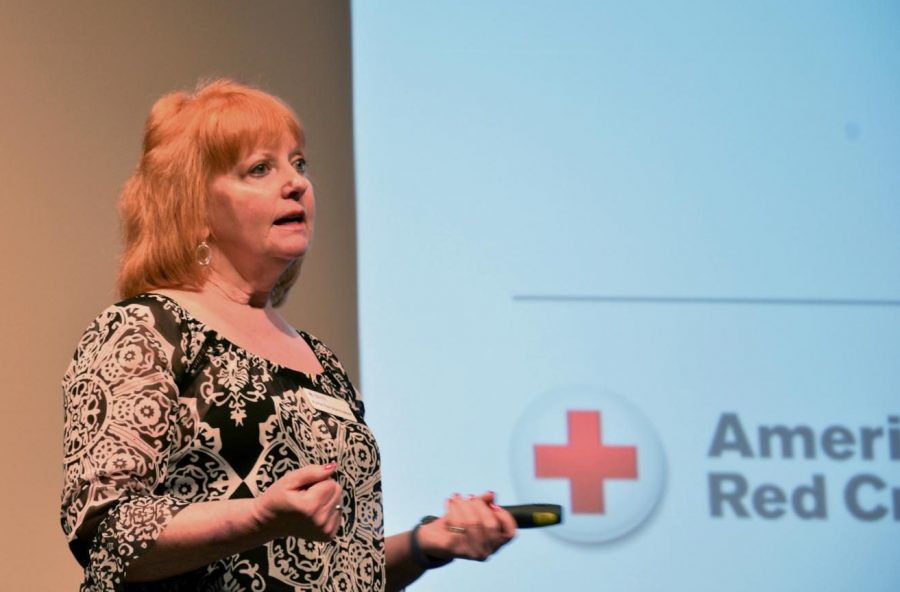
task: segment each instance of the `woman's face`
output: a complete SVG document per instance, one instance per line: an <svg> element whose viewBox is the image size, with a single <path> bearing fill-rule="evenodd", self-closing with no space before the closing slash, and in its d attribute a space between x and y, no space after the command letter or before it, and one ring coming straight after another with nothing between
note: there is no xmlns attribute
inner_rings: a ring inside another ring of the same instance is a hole
<svg viewBox="0 0 900 592"><path fill-rule="evenodd" d="M287 264L305 255L312 240L315 207L313 189L305 174L306 163L303 154L303 148L292 134L285 132L277 145L256 147L237 163L232 169L214 177L210 182L208 206L212 247L215 251L213 258L224 257L239 273L248 277L260 270Z"/></svg>

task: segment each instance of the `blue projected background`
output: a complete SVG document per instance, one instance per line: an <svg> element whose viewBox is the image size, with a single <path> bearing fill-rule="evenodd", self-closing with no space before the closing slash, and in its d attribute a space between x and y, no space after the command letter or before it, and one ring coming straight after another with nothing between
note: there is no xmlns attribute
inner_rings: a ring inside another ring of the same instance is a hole
<svg viewBox="0 0 900 592"><path fill-rule="evenodd" d="M891 2L356 2L352 3L362 384L369 421L381 443L388 534L410 528L423 514L442 512L442 500L454 492L497 491L501 503L557 501L582 539L602 539L615 531L611 523L640 495L650 500L650 514L607 540L574 540L573 531L528 531L486 564L459 562L430 574L419 586L429 590L900 590L900 5ZM585 439L637 450L636 475L603 479L604 511L573 512L575 486L568 478L538 478L536 446L574 442L575 426L568 411L603 430Z"/></svg>

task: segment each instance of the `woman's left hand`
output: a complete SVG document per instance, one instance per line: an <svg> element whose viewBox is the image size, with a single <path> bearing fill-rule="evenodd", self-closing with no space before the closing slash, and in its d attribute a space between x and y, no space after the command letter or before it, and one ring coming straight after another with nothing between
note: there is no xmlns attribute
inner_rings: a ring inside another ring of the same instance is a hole
<svg viewBox="0 0 900 592"><path fill-rule="evenodd" d="M495 504L495 493L487 492L479 496L471 496L464 498L457 494L446 501L446 513L440 518L422 526L418 530L419 543L423 551L429 556L436 558L462 558L484 561L513 538L516 532L515 522L510 513Z"/></svg>

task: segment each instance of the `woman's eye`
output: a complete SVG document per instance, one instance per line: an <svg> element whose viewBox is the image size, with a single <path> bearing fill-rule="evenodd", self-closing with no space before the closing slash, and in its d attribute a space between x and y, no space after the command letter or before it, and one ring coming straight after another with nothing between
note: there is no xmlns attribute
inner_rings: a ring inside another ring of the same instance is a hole
<svg viewBox="0 0 900 592"><path fill-rule="evenodd" d="M268 173L270 169L270 164L263 162L255 165L250 169L249 174L253 176L262 176Z"/></svg>
<svg viewBox="0 0 900 592"><path fill-rule="evenodd" d="M295 169L302 174L305 174L307 170L307 161L303 158L298 158L293 161Z"/></svg>

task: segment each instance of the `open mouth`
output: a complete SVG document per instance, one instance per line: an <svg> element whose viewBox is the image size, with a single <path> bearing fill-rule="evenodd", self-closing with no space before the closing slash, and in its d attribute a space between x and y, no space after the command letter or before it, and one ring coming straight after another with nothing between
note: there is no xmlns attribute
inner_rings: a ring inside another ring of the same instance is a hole
<svg viewBox="0 0 900 592"><path fill-rule="evenodd" d="M279 218L274 221L274 224L281 226L293 224L300 224L305 223L305 213L300 213L296 214L293 214Z"/></svg>

